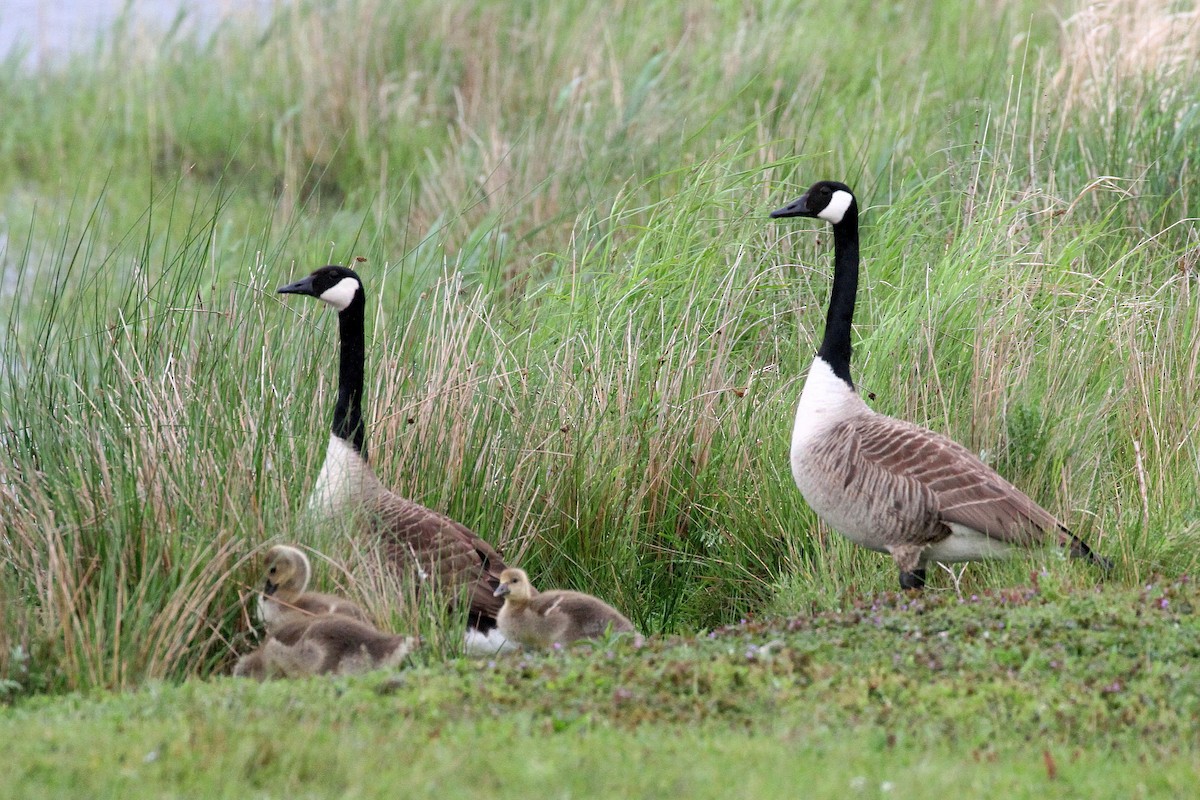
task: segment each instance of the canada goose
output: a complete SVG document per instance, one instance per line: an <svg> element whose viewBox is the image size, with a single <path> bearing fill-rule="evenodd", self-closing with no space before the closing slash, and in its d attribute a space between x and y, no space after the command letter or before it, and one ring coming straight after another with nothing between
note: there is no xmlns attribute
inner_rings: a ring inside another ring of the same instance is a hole
<svg viewBox="0 0 1200 800"><path fill-rule="evenodd" d="M346 616L329 615L318 617L293 617L284 621L259 649L239 659L233 670L234 676L251 677L260 680L273 677L299 677L332 673L343 675L356 674L374 669L396 667L416 648L416 638L383 633L368 624Z"/></svg>
<svg viewBox="0 0 1200 800"><path fill-rule="evenodd" d="M362 527L382 537L389 562L401 573L436 582L442 590L453 592L469 586L470 599L467 638L468 649L478 652L494 652L505 644L493 635L501 602L492 595L505 564L496 549L469 529L446 516L396 494L384 487L368 464L362 408L365 358L365 291L356 272L341 266L325 266L296 282L278 288L278 293L307 295L324 301L338 311L340 339L339 386L326 458L309 499L310 508L333 517L354 511Z"/></svg>
<svg viewBox="0 0 1200 800"><path fill-rule="evenodd" d="M812 217L832 224L834 243L834 277L824 336L806 379L797 410L790 451L792 474L803 496L822 520L860 546L893 555L902 589L922 589L928 562L958 562L1004 556L1014 549L1057 542L1069 548L1070 556L1087 559L1107 570L1112 566L1057 520L965 448L946 437L919 426L872 411L855 391L850 373L852 317L856 299L859 265L858 206L852 190L841 182L820 181L793 203L770 213L773 218Z"/></svg>
<svg viewBox="0 0 1200 800"><path fill-rule="evenodd" d="M500 584L495 590L495 596L506 598L499 613L498 626L504 636L526 647L545 649L557 644L564 645L581 639L599 637L609 630L614 633L634 632L634 627L626 617L599 598L574 591L554 590L540 593L531 585L526 573L522 569L508 568L500 574Z"/></svg>
<svg viewBox="0 0 1200 800"><path fill-rule="evenodd" d="M262 593L259 598L259 615L269 633L293 615L316 616L334 614L342 615L369 624L369 618L360 607L348 600L332 595L305 591L311 574L309 558L301 550L287 545L276 545L269 549L266 555L266 575Z"/></svg>

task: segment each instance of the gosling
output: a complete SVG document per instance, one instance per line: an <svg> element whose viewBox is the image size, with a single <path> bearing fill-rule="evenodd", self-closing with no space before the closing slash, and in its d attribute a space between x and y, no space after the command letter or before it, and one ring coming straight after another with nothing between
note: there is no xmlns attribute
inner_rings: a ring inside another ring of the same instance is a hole
<svg viewBox="0 0 1200 800"><path fill-rule="evenodd" d="M538 592L530 583L527 575L523 570L512 568L503 571L500 576L500 584L494 592L494 596L502 596L506 599L497 617L497 626L505 637L528 648L547 649L557 645L567 645L581 639L597 638L609 631L615 633L636 632L631 622L617 610L598 598L579 592L564 590Z"/></svg>
<svg viewBox="0 0 1200 800"><path fill-rule="evenodd" d="M353 675L377 669L398 667L417 647L417 638L382 633L370 625L352 618L335 614L316 617L293 616L283 622L259 649L242 657L234 667L233 675L261 680L280 677L294 678L328 674Z"/></svg>
<svg viewBox="0 0 1200 800"><path fill-rule="evenodd" d="M369 625L369 619L360 607L348 600L333 595L305 591L311 576L311 567L308 557L298 548L287 545L276 545L269 549L266 556L266 576L259 600L259 616L269 634L296 616L309 618L337 614Z"/></svg>

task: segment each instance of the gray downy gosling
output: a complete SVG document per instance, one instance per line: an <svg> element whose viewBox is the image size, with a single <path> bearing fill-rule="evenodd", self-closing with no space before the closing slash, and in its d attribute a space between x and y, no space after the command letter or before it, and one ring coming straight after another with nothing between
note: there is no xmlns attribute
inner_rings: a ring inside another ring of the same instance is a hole
<svg viewBox="0 0 1200 800"><path fill-rule="evenodd" d="M566 590L537 591L531 584L527 574L521 569L507 568L500 575L500 585L495 591L496 596L505 598L497 618L497 625L503 635L527 648L546 649L556 645L566 645L579 640L599 637L607 633L637 632L631 622L613 607L596 597L578 592Z"/></svg>
<svg viewBox="0 0 1200 800"><path fill-rule="evenodd" d="M327 674L352 675L377 669L398 667L415 649L418 643L417 638L384 633L363 622L342 615L329 615L317 617L294 617L283 622L259 649L239 659L233 670L233 675L264 680L270 678L293 678Z"/></svg>
<svg viewBox="0 0 1200 800"><path fill-rule="evenodd" d="M259 598L259 615L268 633L271 633L294 615L313 617L336 614L369 624L369 619L363 610L351 601L334 595L306 591L311 575L311 564L306 554L299 549L289 545L277 545L270 548L266 554L265 575L262 593Z"/></svg>

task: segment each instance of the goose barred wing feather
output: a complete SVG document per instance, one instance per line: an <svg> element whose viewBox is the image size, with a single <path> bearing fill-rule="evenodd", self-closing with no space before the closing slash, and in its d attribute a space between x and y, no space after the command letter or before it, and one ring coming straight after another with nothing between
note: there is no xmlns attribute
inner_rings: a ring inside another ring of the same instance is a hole
<svg viewBox="0 0 1200 800"><path fill-rule="evenodd" d="M793 462L793 469L802 469L806 474L802 488L806 487L805 496L821 518L861 545L880 551L889 551L897 545L924 546L948 537L952 530L938 519L936 494L918 480L894 471L875 459L863 456L864 433L870 438L871 433L862 429L863 417L856 416L838 423L804 451L802 463Z"/></svg>
<svg viewBox="0 0 1200 800"><path fill-rule="evenodd" d="M858 451L862 461L880 472L910 485L910 491L927 495L940 522L965 526L1000 541L1023 546L1044 542L1050 536L1065 541L1069 534L1055 518L961 445L946 437L911 423L882 415L872 414L854 419Z"/></svg>
<svg viewBox="0 0 1200 800"><path fill-rule="evenodd" d="M431 581L446 588L470 587L470 620L473 627L491 628L504 599L494 597L493 592L499 584L499 574L507 567L495 548L468 528L445 515L414 502L389 493L380 498L371 516L384 538L385 555L393 564L412 566L419 581Z"/></svg>

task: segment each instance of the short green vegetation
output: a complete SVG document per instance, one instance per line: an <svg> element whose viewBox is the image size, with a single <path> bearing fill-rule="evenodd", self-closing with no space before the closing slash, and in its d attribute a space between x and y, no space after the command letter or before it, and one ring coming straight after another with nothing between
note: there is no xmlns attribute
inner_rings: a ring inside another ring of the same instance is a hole
<svg viewBox="0 0 1200 800"><path fill-rule="evenodd" d="M29 73L14 58L0 65L0 732L13 796L362 796L422 794L835 796L1173 796L1196 784L1195 577L1200 571L1200 104L1200 24L1194 2L758 2L343 1L283 4L269 21L232 17L210 40L123 23L73 58ZM793 486L786 458L793 411L829 297L830 243L823 227L765 217L820 177L848 181L863 201L863 273L855 336L855 379L874 408L940 429L980 454L1117 564L1110 577L1053 553L932 574L927 598L895 599L891 561L853 548L817 520ZM604 597L650 636L646 643L482 664L458 656L457 625L387 581L372 543L310 526L302 510L328 439L336 321L317 304L281 304L273 289L329 261L356 264L370 290L368 398L372 463L388 485L470 525L545 587L574 588ZM289 540L317 550L316 587L352 596L382 625L424 637L419 663L399 675L257 686L221 677L256 638L247 608L265 545Z"/></svg>
<svg viewBox="0 0 1200 800"><path fill-rule="evenodd" d="M422 663L397 674L261 684L226 678L146 687L132 694L76 696L26 702L0 717L0 731L16 766L5 781L11 796L159 797L163 796L362 797L435 796L925 797L942 791L961 796L1048 797L1185 797L1200 776L1194 753L1200 742L1200 673L1193 666L1200 653L1200 588L1184 579L1132 589L1060 592L1053 584L960 598L945 592L916 599L890 594L856 600L839 611L747 622L695 637L608 641L552 654Z"/></svg>

